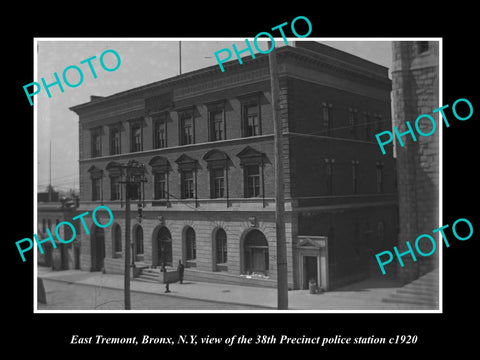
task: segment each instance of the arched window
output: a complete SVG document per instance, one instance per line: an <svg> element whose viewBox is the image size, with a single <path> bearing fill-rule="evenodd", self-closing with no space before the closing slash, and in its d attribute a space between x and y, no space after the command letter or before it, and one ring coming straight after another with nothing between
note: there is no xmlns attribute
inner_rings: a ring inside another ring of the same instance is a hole
<svg viewBox="0 0 480 360"><path fill-rule="evenodd" d="M186 246L186 259L187 261L196 259L196 240L194 228L190 227L186 230L185 236Z"/></svg>
<svg viewBox="0 0 480 360"><path fill-rule="evenodd" d="M269 267L268 242L264 234L260 231L255 229L250 231L246 236L244 243L244 257L245 261L244 266L246 273L261 273L267 275Z"/></svg>
<svg viewBox="0 0 480 360"><path fill-rule="evenodd" d="M143 231L142 226L138 225L135 230L135 250L136 260L139 261L143 260L144 249L143 238Z"/></svg>
<svg viewBox="0 0 480 360"><path fill-rule="evenodd" d="M113 257L116 258L121 258L122 256L122 247L121 230L120 225L117 224L116 223L112 229L112 241Z"/></svg>
<svg viewBox="0 0 480 360"><path fill-rule="evenodd" d="M217 230L216 235L216 263L218 264L227 263L227 239L226 232L222 229L221 228Z"/></svg>

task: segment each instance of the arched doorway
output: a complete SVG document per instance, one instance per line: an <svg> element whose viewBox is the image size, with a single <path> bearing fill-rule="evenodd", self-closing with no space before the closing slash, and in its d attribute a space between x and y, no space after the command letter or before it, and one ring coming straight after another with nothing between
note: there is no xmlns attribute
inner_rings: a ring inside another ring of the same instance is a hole
<svg viewBox="0 0 480 360"><path fill-rule="evenodd" d="M172 257L172 239L170 231L166 227L162 226L154 235L152 247L153 248L152 255L152 266L160 266L164 263L168 266L173 266Z"/></svg>
<svg viewBox="0 0 480 360"><path fill-rule="evenodd" d="M95 229L92 233L91 238L91 271L100 271L104 268L105 248L105 237L103 228L95 227Z"/></svg>
<svg viewBox="0 0 480 360"><path fill-rule="evenodd" d="M243 246L244 254L244 273L260 273L268 275L269 265L269 261L268 244L267 240L265 236L261 231L255 229L250 231L249 231L245 237Z"/></svg>

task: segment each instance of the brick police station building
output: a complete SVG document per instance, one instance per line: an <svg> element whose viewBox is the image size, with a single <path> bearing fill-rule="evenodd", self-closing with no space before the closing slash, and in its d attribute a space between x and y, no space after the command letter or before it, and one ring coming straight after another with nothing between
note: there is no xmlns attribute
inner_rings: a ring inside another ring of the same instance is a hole
<svg viewBox="0 0 480 360"><path fill-rule="evenodd" d="M276 252L273 125L268 56L259 54L254 58L244 58L241 66L237 60L224 63L225 72L215 65L105 97L92 96L91 101L71 108L79 117L80 212L91 211L99 205L107 205L114 214L113 224L104 229L95 226L90 219L85 218L90 231L79 233L81 243L80 266L83 270L123 273L125 244L125 186L119 183L118 165L133 159L145 165L147 182L140 187L139 197L143 207L143 219L137 218L136 199L132 199L131 236L136 266L141 269L158 269L162 263L175 268L179 259L186 265L185 279L276 287ZM394 159L381 153L375 140L375 133L391 129L390 98L391 85L386 68L352 55L318 43L302 41L276 50L280 83L280 116L283 129L283 153L288 284L290 289L305 289L312 278L325 290L379 272L373 254L395 245L398 233Z"/></svg>

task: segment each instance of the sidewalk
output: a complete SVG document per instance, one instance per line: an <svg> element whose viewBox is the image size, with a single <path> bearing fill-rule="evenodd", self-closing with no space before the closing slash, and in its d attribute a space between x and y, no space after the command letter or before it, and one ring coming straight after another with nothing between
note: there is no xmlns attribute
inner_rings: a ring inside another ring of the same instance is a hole
<svg viewBox="0 0 480 360"><path fill-rule="evenodd" d="M399 284L393 280L381 279L369 279L359 282L321 294L310 294L308 290L293 290L288 292L289 310L429 310L420 305L381 302L383 298L394 292L399 288ZM153 294L164 296L207 301L225 304L246 305L266 307L276 311L277 289L200 282L184 281L184 284L175 283L170 285L170 293L165 293L165 285L138 281L131 281L131 291L135 292ZM124 276L115 274L104 274L100 272L89 272L78 270L53 271L48 268L38 267L38 277L49 280L123 290L124 282Z"/></svg>

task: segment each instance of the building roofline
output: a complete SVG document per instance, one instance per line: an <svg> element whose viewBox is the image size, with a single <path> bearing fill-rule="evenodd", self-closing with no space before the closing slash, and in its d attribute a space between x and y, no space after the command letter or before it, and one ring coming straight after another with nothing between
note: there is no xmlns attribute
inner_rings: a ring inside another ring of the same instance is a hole
<svg viewBox="0 0 480 360"><path fill-rule="evenodd" d="M303 41L297 42L292 46L286 46L280 47L275 50L280 62L289 56L293 56L303 60L325 65L349 72L357 72L364 76L391 81L388 77L388 68L357 56L320 43ZM70 107L69 109L79 115L83 110L95 108L99 105L128 96L163 87L172 87L177 84L185 83L203 78L207 78L222 72L217 64L211 66L195 70L187 73L164 79L144 85L106 96L91 96L91 101ZM245 69L254 62L257 64L268 62L268 54L256 54L254 59L253 57L242 58L242 64L239 63L237 59L231 60L223 64L225 71L240 70Z"/></svg>

